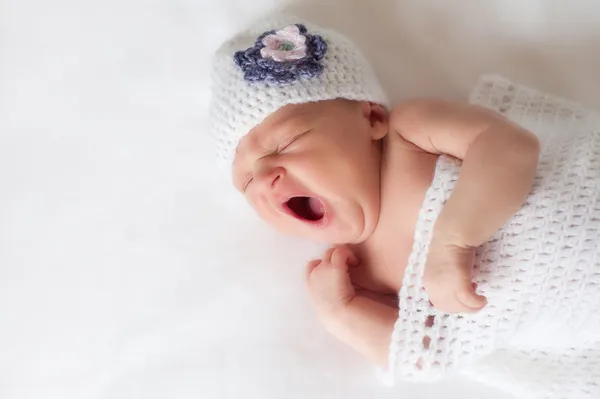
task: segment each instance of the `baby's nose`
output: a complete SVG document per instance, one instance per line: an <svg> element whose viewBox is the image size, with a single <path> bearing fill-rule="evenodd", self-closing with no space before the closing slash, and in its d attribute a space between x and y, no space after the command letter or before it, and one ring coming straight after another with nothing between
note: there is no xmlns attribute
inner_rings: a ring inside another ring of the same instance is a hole
<svg viewBox="0 0 600 399"><path fill-rule="evenodd" d="M274 167L259 171L255 177L258 182L262 190L269 190L275 187L281 180L285 174L285 170L280 167Z"/></svg>

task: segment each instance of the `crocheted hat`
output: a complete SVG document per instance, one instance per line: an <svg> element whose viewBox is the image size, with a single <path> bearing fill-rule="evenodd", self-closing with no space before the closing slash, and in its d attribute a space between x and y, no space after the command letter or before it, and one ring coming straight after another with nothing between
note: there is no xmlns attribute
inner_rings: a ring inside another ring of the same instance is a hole
<svg viewBox="0 0 600 399"><path fill-rule="evenodd" d="M286 105L341 98L362 101L370 101L387 106L387 100L371 67L354 44L337 32L320 28L291 16L277 15L263 20L223 44L216 52L213 65L213 77L212 98L209 116L209 129L217 143L217 154L221 165L230 166L233 161L235 150L240 139L269 115Z"/></svg>

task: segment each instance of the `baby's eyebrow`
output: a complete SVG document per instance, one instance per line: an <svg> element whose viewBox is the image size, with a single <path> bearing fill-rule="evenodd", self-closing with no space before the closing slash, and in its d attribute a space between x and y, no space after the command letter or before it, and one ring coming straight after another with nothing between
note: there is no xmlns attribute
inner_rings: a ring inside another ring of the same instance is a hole
<svg viewBox="0 0 600 399"><path fill-rule="evenodd" d="M304 114L298 114L285 119L285 120L275 125L271 130L271 134L268 135L268 139L279 142L285 140L291 137L303 134L314 128ZM270 140L268 143L270 148L273 144Z"/></svg>

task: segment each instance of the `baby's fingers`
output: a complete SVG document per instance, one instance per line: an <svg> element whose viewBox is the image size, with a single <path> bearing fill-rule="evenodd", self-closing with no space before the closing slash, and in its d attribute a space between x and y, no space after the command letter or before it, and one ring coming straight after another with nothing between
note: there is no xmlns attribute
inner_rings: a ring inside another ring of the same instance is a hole
<svg viewBox="0 0 600 399"><path fill-rule="evenodd" d="M306 266L306 278L308 279L315 268L321 264L322 260L320 259L316 259L308 262Z"/></svg>
<svg viewBox="0 0 600 399"><path fill-rule="evenodd" d="M474 290L473 284L470 282L465 282L462 287L455 292L457 301L461 304L464 310L463 311L471 313L477 312L483 308L487 303L487 299L483 296L477 294Z"/></svg>
<svg viewBox="0 0 600 399"><path fill-rule="evenodd" d="M332 256L337 249L337 247L332 247L328 249L323 256L322 261L328 263L330 263L332 258Z"/></svg>
<svg viewBox="0 0 600 399"><path fill-rule="evenodd" d="M336 247L333 252L331 258L331 264L338 267L342 267L353 266L358 264L358 260L351 250L347 246Z"/></svg>

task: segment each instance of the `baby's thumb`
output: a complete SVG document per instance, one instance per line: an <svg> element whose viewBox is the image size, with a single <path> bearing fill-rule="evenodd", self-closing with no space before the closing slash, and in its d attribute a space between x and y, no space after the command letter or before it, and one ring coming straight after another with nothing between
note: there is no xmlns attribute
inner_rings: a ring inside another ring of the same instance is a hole
<svg viewBox="0 0 600 399"><path fill-rule="evenodd" d="M342 246L335 249L332 254L331 259L331 264L335 267L348 268L348 266L355 266L358 262L357 258L349 248L345 246Z"/></svg>
<svg viewBox="0 0 600 399"><path fill-rule="evenodd" d="M487 303L487 299L485 296L479 295L475 292L472 283L468 281L457 293L457 299L465 306L471 309L475 310L479 310L484 307Z"/></svg>

